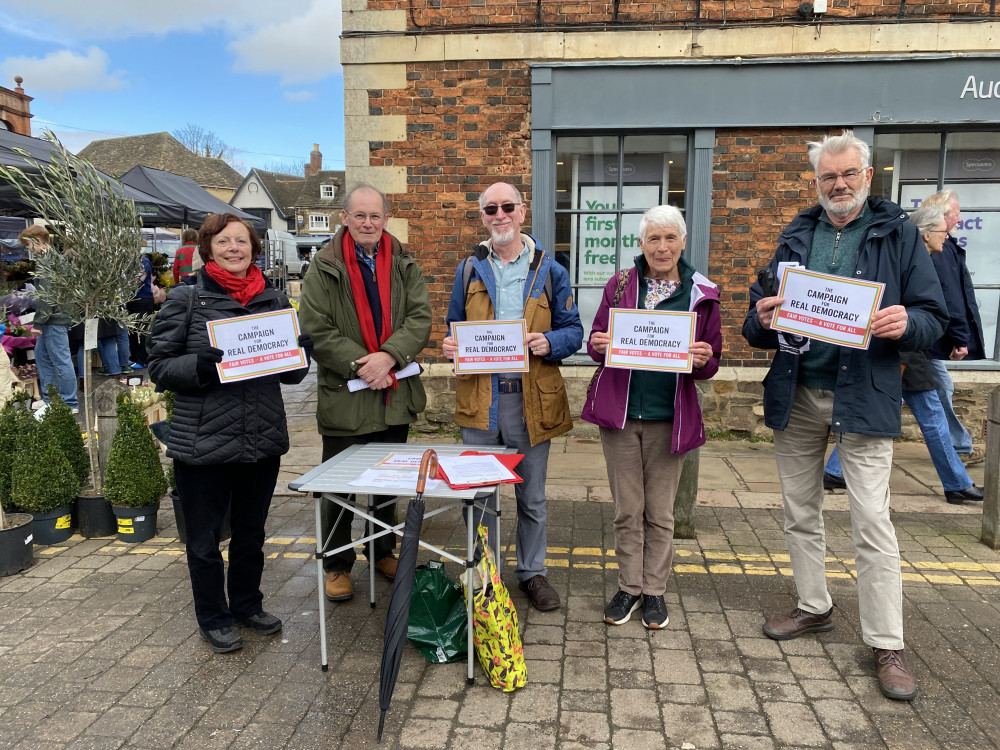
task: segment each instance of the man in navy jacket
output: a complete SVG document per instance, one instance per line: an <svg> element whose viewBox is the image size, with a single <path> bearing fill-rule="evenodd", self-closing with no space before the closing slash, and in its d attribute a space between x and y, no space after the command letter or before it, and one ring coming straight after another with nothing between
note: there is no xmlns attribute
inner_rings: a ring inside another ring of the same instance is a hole
<svg viewBox="0 0 1000 750"><path fill-rule="evenodd" d="M779 262L797 262L812 271L885 284L880 308L871 318L871 337L867 350L839 346L815 339L791 340L770 328L775 308L784 301L773 289L762 289L766 276L751 287L751 301L742 334L753 347L777 349L765 383L764 406L766 424L774 429L775 456L784 499L785 536L798 595L798 605L788 614L774 616L762 627L765 635L777 641L834 629L832 602L826 585L822 474L830 432L835 436L847 484L855 549L862 638L873 649L879 688L887 698L912 701L917 692L916 681L903 656L902 587L898 545L889 512L889 478L892 461L892 438L900 433L901 384L899 351L925 349L940 337L948 318L939 283L918 231L896 204L868 196L872 171L869 146L848 130L808 146L820 205L800 213L780 235L769 270L776 275Z"/></svg>

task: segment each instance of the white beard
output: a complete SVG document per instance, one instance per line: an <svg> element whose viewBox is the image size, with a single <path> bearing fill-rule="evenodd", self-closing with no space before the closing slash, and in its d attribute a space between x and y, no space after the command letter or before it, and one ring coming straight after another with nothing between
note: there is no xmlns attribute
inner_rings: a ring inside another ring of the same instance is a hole
<svg viewBox="0 0 1000 750"><path fill-rule="evenodd" d="M496 229L491 229L491 236L494 244L505 245L512 243L518 235L518 232L512 227L505 231L501 231Z"/></svg>
<svg viewBox="0 0 1000 750"><path fill-rule="evenodd" d="M847 203L835 203L819 190L817 192L820 205L824 208L827 214L837 216L847 216L858 210L864 204L868 197L869 193L869 185L866 184L858 189L854 194L853 199Z"/></svg>

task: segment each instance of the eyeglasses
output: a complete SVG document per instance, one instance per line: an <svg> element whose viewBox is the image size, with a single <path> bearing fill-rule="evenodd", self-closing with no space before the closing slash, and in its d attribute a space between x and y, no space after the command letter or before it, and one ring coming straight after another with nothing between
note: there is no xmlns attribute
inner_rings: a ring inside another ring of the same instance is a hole
<svg viewBox="0 0 1000 750"><path fill-rule="evenodd" d="M493 216L497 214L499 209L503 209L504 213L508 214L512 214L520 203L507 202L499 205L500 206L493 204L485 206L481 209L487 216Z"/></svg>
<svg viewBox="0 0 1000 750"><path fill-rule="evenodd" d="M367 219L370 223L375 224L383 220L385 214L375 213L370 214L362 213L355 213L350 215L353 220L358 223L364 223Z"/></svg>
<svg viewBox="0 0 1000 750"><path fill-rule="evenodd" d="M826 187L833 187L837 182L841 177L847 184L852 185L857 184L864 170L849 170L845 172L838 174L831 173L822 175L817 178L820 184Z"/></svg>
<svg viewBox="0 0 1000 750"><path fill-rule="evenodd" d="M924 233L927 234L939 234L937 233L945 234L949 234L948 230L928 230Z"/></svg>

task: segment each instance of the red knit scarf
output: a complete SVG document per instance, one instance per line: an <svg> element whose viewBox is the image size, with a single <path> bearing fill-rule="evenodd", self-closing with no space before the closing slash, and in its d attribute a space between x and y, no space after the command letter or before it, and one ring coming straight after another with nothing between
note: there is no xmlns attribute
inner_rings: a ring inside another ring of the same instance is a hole
<svg viewBox="0 0 1000 750"><path fill-rule="evenodd" d="M247 303L264 290L265 286L265 279L259 267L252 263L248 268L246 278L239 278L219 266L213 259L204 265L204 271L240 304L245 307Z"/></svg>
<svg viewBox="0 0 1000 750"><path fill-rule="evenodd" d="M379 351L380 347L391 336L391 258L392 250L390 237L386 232L382 233L375 261L376 267L376 279L381 309L381 337L377 336L367 293L357 258L355 243L350 233L345 231L342 243L344 262L347 270L364 344L370 354ZM392 373L393 379L392 389L397 387L396 375Z"/></svg>

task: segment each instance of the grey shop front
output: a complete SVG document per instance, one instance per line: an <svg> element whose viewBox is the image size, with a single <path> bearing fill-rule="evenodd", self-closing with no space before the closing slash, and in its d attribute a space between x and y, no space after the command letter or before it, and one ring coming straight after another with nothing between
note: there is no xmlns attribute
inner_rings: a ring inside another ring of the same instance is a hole
<svg viewBox="0 0 1000 750"><path fill-rule="evenodd" d="M541 63L532 65L532 229L569 269L587 331L605 281L636 253L636 231L642 211L655 204L670 203L683 209L688 226L687 256L702 272L708 269L713 160L717 129L851 127L872 146L874 173L872 192L912 210L928 195L944 187L957 190L962 203L962 220L955 233L967 256L982 314L988 361L959 364L960 368L1000 370L1000 264L995 261L1000 243L1000 55L930 56L803 59L781 58L693 62Z"/></svg>

